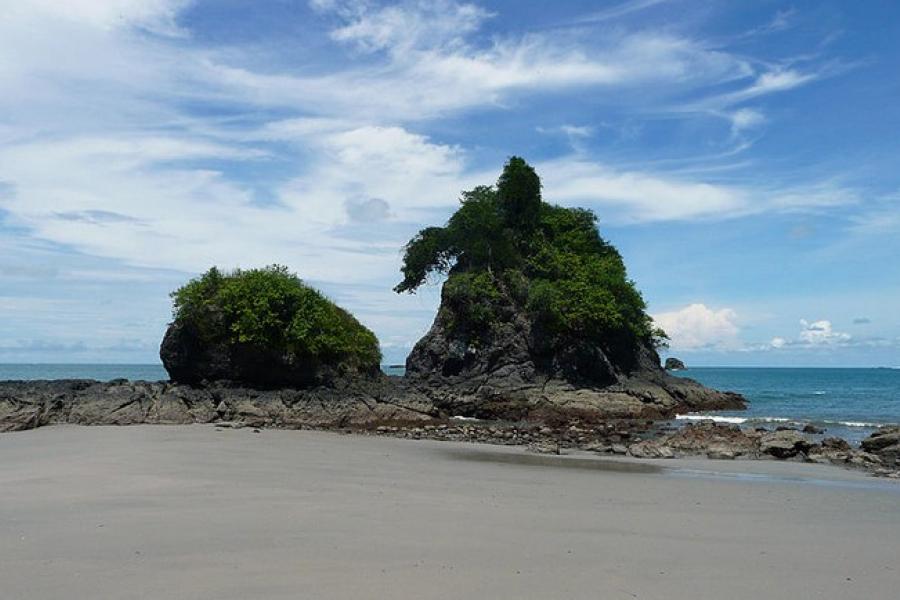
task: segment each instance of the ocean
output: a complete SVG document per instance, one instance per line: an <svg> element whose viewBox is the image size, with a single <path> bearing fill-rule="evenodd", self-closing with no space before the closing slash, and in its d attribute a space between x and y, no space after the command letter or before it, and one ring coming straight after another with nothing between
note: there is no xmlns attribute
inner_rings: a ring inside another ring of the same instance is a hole
<svg viewBox="0 0 900 600"><path fill-rule="evenodd" d="M746 411L723 411L698 415L681 415L679 420L691 420L710 417L717 421L735 423L743 426L802 425L810 423L827 430L827 435L835 435L856 442L868 436L879 426L900 423L900 369L880 368L742 368L707 367L689 369L675 374L694 379L713 388L741 393L750 401Z"/></svg>
<svg viewBox="0 0 900 600"><path fill-rule="evenodd" d="M677 372L678 376L689 377L714 388L739 392L750 401L747 411L725 411L701 414L680 415L678 420L683 422L705 418L747 426L803 425L810 423L826 429L829 435L836 435L854 441L862 440L878 427L887 424L900 424L900 369L768 368L703 367ZM105 381L118 378L137 380L165 380L168 376L161 365L96 364L0 364L0 380L22 380L84 378ZM402 375L402 368L385 368L387 373Z"/></svg>

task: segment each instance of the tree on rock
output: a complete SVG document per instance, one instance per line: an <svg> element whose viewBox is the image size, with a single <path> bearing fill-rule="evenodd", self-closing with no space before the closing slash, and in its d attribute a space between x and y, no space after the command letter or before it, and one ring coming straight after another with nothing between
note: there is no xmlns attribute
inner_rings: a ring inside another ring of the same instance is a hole
<svg viewBox="0 0 900 600"><path fill-rule="evenodd" d="M217 380L230 380L256 386L305 386L327 382L336 377L351 375L377 375L381 358L378 341L373 333L319 292L305 284L285 267L274 265L261 269L237 270L224 274L215 267L173 292L173 321L166 333L159 353L172 380L187 383Z"/></svg>
<svg viewBox="0 0 900 600"><path fill-rule="evenodd" d="M444 227L425 227L406 245L401 280L394 291L413 292L433 274L446 276L440 309L431 331L414 349L406 366L411 374L437 370L445 375L485 373L511 360L534 371L589 382L608 382L636 367L666 335L654 327L642 297L629 278L619 252L598 234L595 215L589 210L556 206L542 201L540 179L532 167L520 157L512 157L505 166L496 186L481 186L462 194L460 206ZM659 368L659 357L648 357L647 363Z"/></svg>

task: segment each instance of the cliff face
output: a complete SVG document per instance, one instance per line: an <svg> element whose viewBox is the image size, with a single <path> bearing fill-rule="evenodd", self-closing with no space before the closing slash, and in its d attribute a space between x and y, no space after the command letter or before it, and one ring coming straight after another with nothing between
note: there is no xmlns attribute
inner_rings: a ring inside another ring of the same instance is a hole
<svg viewBox="0 0 900 600"><path fill-rule="evenodd" d="M442 409L452 413L487 418L519 418L557 413L562 417L569 414L587 418L665 418L681 412L745 408L745 402L739 394L709 389L692 380L671 376L661 367L659 355L648 343L629 345L613 341L608 345L581 343L560 347L549 345L539 326L530 320L525 311L510 302L498 312L506 317L487 329L467 326L465 315L471 312L442 295L441 306L430 330L414 347L406 362L407 377Z"/></svg>

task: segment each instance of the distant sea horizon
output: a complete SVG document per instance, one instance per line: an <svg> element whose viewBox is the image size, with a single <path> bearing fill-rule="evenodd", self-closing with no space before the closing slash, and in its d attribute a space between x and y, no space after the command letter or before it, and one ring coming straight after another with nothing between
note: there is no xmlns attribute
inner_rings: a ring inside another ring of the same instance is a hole
<svg viewBox="0 0 900 600"><path fill-rule="evenodd" d="M811 424L826 429L828 433L858 442L880 426L900 424L900 367L741 367L703 366L675 372L677 376L693 378L710 387L742 393L750 402L746 411L726 411L679 415L677 420L681 422L708 419L749 427L800 426ZM0 367L0 381L13 380L94 379L100 381L119 379L154 381L167 380L168 376L162 364L96 363L2 363ZM393 364L383 366L385 373L402 376L404 369Z"/></svg>

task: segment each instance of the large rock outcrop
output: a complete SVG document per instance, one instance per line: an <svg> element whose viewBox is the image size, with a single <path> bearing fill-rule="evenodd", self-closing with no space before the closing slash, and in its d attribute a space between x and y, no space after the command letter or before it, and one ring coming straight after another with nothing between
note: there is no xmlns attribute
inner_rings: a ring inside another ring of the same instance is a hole
<svg viewBox="0 0 900 600"><path fill-rule="evenodd" d="M508 317L493 325L489 331L468 329L460 324L466 318L444 295L438 314L429 331L414 347L406 362L406 374L410 381L430 397L437 406L451 413L484 418L548 417L554 414L592 419L613 418L666 418L682 412L745 408L744 399L738 394L709 389L690 379L675 377L666 373L655 350L646 343L632 348L606 348L596 345L571 346L561 351L546 347L541 332L523 311L510 304L503 311Z"/></svg>

